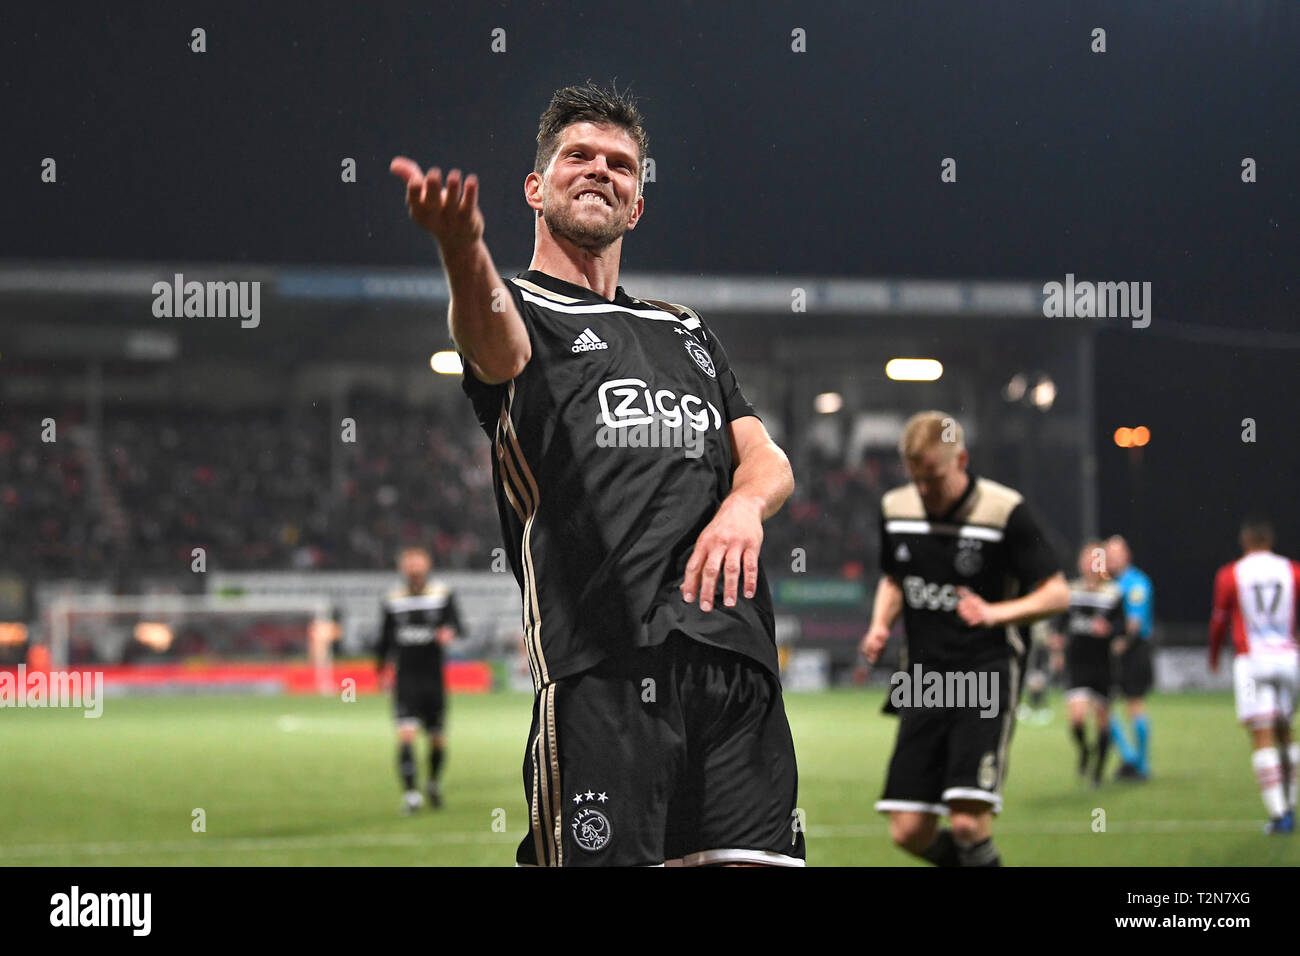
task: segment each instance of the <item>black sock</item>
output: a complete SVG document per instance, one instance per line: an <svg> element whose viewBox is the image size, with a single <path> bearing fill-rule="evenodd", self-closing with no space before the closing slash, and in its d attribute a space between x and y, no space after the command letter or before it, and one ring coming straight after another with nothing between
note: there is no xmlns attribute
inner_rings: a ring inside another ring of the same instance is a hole
<svg viewBox="0 0 1300 956"><path fill-rule="evenodd" d="M940 830L931 844L919 855L924 859L939 867L954 867L960 865L957 845L955 841L951 830L946 828Z"/></svg>
<svg viewBox="0 0 1300 956"><path fill-rule="evenodd" d="M1000 858L991 837L968 847L958 845L958 853L961 867L996 867L1001 866Z"/></svg>
<svg viewBox="0 0 1300 956"><path fill-rule="evenodd" d="M1094 780L1099 782L1102 776L1106 759L1111 741L1110 733L1108 728L1098 728L1098 738L1096 762L1094 773Z"/></svg>
<svg viewBox="0 0 1300 956"><path fill-rule="evenodd" d="M1030 707L1035 710L1042 709L1045 694L1045 690L1041 689L1037 689L1030 692Z"/></svg>
<svg viewBox="0 0 1300 956"><path fill-rule="evenodd" d="M406 790L410 791L416 789L416 782L415 778L416 772L415 761L412 744L404 742L399 745L398 763L399 773L403 781Z"/></svg>
<svg viewBox="0 0 1300 956"><path fill-rule="evenodd" d="M439 776L444 760L444 750L442 746L432 745L430 753L430 782L436 782Z"/></svg>
<svg viewBox="0 0 1300 956"><path fill-rule="evenodd" d="M1089 749L1087 745L1085 728L1083 724L1075 724L1070 727L1079 751L1079 769L1080 773L1086 772L1088 760Z"/></svg>

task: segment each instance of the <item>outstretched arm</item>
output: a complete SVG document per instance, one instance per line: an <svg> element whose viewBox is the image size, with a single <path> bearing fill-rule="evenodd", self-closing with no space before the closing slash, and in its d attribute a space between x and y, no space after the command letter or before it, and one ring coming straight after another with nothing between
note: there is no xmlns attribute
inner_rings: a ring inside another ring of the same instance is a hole
<svg viewBox="0 0 1300 956"><path fill-rule="evenodd" d="M452 170L443 184L440 168L433 167L425 175L413 160L396 156L390 165L390 171L407 183L407 204L412 219L435 236L450 289L449 324L452 339L468 362L474 375L485 384L498 384L512 379L521 373L531 357L531 345L526 328L484 242L484 218L477 204L478 178L472 174L462 181L461 170Z"/></svg>

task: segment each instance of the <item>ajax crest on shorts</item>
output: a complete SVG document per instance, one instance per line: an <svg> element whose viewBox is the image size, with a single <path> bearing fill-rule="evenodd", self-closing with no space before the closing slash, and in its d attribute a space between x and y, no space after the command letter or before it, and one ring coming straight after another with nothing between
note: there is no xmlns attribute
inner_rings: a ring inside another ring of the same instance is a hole
<svg viewBox="0 0 1300 956"><path fill-rule="evenodd" d="M573 838L579 849L589 853L598 853L608 846L612 838L612 826L608 817L599 807L584 803L588 801L598 801L602 804L609 799L606 794L589 791L575 795L572 802L584 804L574 811L569 824Z"/></svg>

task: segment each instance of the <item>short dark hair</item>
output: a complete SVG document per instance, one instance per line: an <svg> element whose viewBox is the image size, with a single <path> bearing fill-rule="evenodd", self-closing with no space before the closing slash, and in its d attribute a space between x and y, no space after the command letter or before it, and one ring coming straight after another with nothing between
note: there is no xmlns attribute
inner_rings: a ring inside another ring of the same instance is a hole
<svg viewBox="0 0 1300 956"><path fill-rule="evenodd" d="M1241 526L1240 533L1243 539L1257 545L1271 547L1274 540L1274 532L1270 521L1263 516L1254 515L1246 517Z"/></svg>
<svg viewBox="0 0 1300 956"><path fill-rule="evenodd" d="M638 187L644 186L648 137L644 128L644 121L633 97L626 91L620 92L612 82L608 89L593 84L589 78L585 85L567 87L556 91L540 118L534 171L542 176L558 149L565 128L576 123L585 122L614 125L624 130L636 142L638 149Z"/></svg>

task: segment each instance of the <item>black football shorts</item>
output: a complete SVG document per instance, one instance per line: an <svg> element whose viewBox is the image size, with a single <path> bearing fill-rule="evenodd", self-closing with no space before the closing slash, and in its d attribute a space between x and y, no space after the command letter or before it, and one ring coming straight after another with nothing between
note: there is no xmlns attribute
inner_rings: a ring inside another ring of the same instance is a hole
<svg viewBox="0 0 1300 956"><path fill-rule="evenodd" d="M1115 666L1110 639L1081 635L1070 637L1066 651L1067 688L1066 697L1085 695L1104 706L1109 700L1115 673Z"/></svg>
<svg viewBox="0 0 1300 956"><path fill-rule="evenodd" d="M398 724L420 723L429 733L441 732L444 727L446 706L444 686L439 682L422 682L424 683L398 684L394 696L395 717Z"/></svg>
<svg viewBox="0 0 1300 956"><path fill-rule="evenodd" d="M1118 682L1123 696L1127 699L1144 698L1153 687L1153 670L1150 640L1146 638L1133 638L1119 659L1118 672Z"/></svg>
<svg viewBox="0 0 1300 956"><path fill-rule="evenodd" d="M604 866L760 864L802 866L805 856L803 821L796 804L797 776L794 749L778 680L758 663L741 654L707 645L674 632L664 643L607 659L590 670L550 683L537 693L523 773L531 826L515 857L520 865Z"/></svg>
<svg viewBox="0 0 1300 956"><path fill-rule="evenodd" d="M998 675L997 711L983 717L979 706L949 707L898 707L899 727L882 797L874 806L880 812L911 811L947 815L949 800L973 800L989 804L995 813L1002 809L1002 792L1020 688L1021 663L1018 659L1010 666L984 668Z"/></svg>

